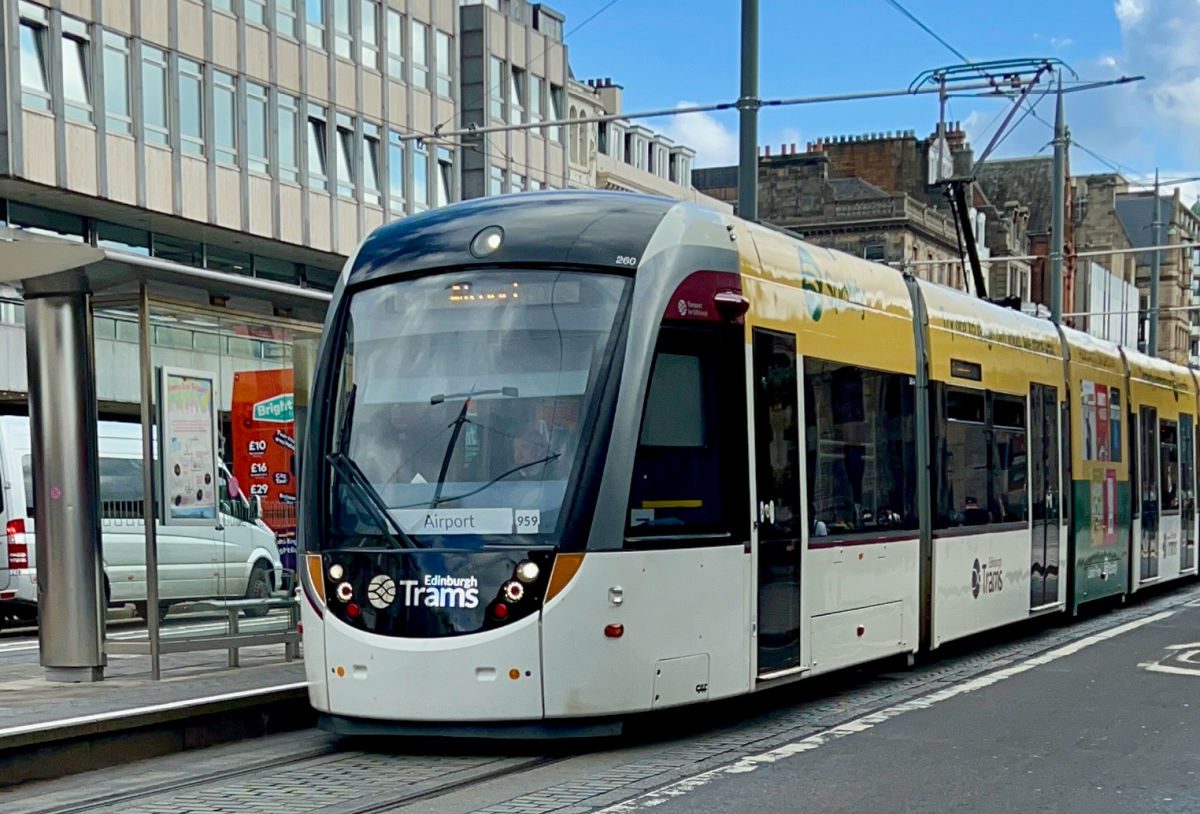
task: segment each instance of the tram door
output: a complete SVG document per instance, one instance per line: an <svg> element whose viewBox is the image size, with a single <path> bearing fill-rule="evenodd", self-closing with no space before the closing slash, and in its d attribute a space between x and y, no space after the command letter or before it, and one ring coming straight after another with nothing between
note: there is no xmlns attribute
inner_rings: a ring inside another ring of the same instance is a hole
<svg viewBox="0 0 1200 814"><path fill-rule="evenodd" d="M1159 577L1158 541L1159 519L1159 442L1157 409L1143 406L1140 411L1140 452L1139 469L1141 476L1141 513L1140 566L1139 577L1143 582Z"/></svg>
<svg viewBox="0 0 1200 814"><path fill-rule="evenodd" d="M756 468L756 525L758 532L758 674L762 676L793 668L801 664L801 581L802 517L800 503L800 430L796 346L796 336L755 329L753 333L754 425Z"/></svg>
<svg viewBox="0 0 1200 814"><path fill-rule="evenodd" d="M1196 565L1196 541L1195 520L1196 506L1195 483L1195 436L1193 418L1187 414L1181 414L1179 420L1180 496L1181 515L1180 571L1188 571Z"/></svg>
<svg viewBox="0 0 1200 814"><path fill-rule="evenodd" d="M1030 608L1034 609L1058 602L1060 585L1059 541L1061 509L1061 486L1059 452L1058 392L1056 388L1035 384L1031 386L1030 411L1030 459L1032 511L1031 589Z"/></svg>

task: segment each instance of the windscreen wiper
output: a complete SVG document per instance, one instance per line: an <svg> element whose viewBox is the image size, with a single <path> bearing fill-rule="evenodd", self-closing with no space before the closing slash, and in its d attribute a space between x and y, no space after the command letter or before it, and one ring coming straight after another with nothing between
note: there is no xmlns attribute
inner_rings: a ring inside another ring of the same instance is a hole
<svg viewBox="0 0 1200 814"><path fill-rule="evenodd" d="M478 391L472 386L471 390L465 393L451 394L436 394L430 398L430 405L437 405L453 399L463 398L463 403L458 415L450 426L453 430L445 451L439 474L429 508L436 508L442 500L441 495L454 450L464 424L472 422L466 417L473 397L485 395L502 395L515 398L519 395L518 387L507 387Z"/></svg>
<svg viewBox="0 0 1200 814"><path fill-rule="evenodd" d="M391 514L382 498L356 463L350 458L340 451L333 451L327 457L328 462L341 477L343 481L352 486L352 492L360 504L372 515L376 522L396 547L414 549L419 547L415 541L399 524Z"/></svg>
<svg viewBox="0 0 1200 814"><path fill-rule="evenodd" d="M479 494L509 476L525 469L551 462L561 457L561 453L553 453L542 458L515 467L503 473L482 486L468 492L447 497L438 497L430 508L437 508L438 505L463 499ZM426 504L422 503L402 508L412 508Z"/></svg>

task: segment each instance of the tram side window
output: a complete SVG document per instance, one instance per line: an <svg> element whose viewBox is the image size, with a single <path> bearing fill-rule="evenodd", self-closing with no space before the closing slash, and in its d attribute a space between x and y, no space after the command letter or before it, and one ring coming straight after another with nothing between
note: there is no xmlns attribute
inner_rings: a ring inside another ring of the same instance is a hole
<svg viewBox="0 0 1200 814"><path fill-rule="evenodd" d="M1167 420L1159 420L1160 444L1160 476L1163 513L1173 513L1179 511L1179 461L1178 422Z"/></svg>
<svg viewBox="0 0 1200 814"><path fill-rule="evenodd" d="M723 353L718 332L662 328L653 365L636 454L627 517L627 536L632 540L649 538L724 537L740 533L745 522L747 470L744 368L735 352ZM741 346L729 342L732 350L741 350Z"/></svg>
<svg viewBox="0 0 1200 814"><path fill-rule="evenodd" d="M1132 495L1132 518L1137 519L1141 514L1141 491L1137 486L1140 480L1140 447L1139 422L1138 415L1130 410L1129 417L1129 434L1131 447L1130 454L1130 479Z"/></svg>
<svg viewBox="0 0 1200 814"><path fill-rule="evenodd" d="M815 537L891 530L917 528L914 389L910 377L807 358L804 364L804 385L806 428L806 456L811 534Z"/></svg>
<svg viewBox="0 0 1200 814"><path fill-rule="evenodd" d="M994 501L995 522L1005 523L1023 521L1028 518L1027 483L1028 459L1027 450L1025 400L996 395L992 401L992 426L991 495Z"/></svg>
<svg viewBox="0 0 1200 814"><path fill-rule="evenodd" d="M1144 407L1140 410L1140 426L1141 430L1139 467L1141 476L1141 509L1149 522L1158 516L1158 463L1156 457L1158 440L1156 436L1157 425L1157 409Z"/></svg>
<svg viewBox="0 0 1200 814"><path fill-rule="evenodd" d="M1024 399L985 392L945 387L941 390L935 454L938 508L934 527L981 526L1000 523L1025 522L1028 518L1027 481L1028 462L1026 405Z"/></svg>

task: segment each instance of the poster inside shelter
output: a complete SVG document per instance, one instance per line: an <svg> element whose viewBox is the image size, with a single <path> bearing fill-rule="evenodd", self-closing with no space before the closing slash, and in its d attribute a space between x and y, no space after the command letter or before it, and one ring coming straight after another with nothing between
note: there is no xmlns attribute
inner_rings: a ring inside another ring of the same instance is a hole
<svg viewBox="0 0 1200 814"><path fill-rule="evenodd" d="M162 449L163 473L164 523L216 521L218 508L216 453L216 412L214 379L206 375L163 368L161 383Z"/></svg>

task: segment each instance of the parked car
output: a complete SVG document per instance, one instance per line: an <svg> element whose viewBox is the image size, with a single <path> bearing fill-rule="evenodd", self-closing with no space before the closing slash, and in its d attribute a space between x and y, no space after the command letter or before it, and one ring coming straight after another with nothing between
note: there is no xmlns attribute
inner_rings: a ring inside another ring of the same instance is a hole
<svg viewBox="0 0 1200 814"><path fill-rule="evenodd" d="M284 583L282 566L273 531L261 521L257 502L252 502L239 490L231 496L229 472L220 464L220 509L218 520L210 525L166 526L156 520L160 618L165 616L171 604L213 598L264 598ZM98 423L101 535L106 601L113 606L133 603L139 616L147 618L147 603L141 426L137 424L103 421ZM0 547L0 624L35 621L37 613L36 560L33 481L29 418L16 416L0 416L0 523L6 531ZM247 615L265 615L267 608L251 608Z"/></svg>

